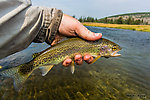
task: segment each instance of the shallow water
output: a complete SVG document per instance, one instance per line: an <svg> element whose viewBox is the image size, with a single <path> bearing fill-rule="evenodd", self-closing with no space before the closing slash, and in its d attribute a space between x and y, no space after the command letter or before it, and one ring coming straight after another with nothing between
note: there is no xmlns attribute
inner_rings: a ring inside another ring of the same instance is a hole
<svg viewBox="0 0 150 100"><path fill-rule="evenodd" d="M94 27L88 27L91 31L103 33L103 37L113 41L119 44L123 49L119 52L123 55L119 57L106 59L107 58L101 58L93 64L89 65L85 63L83 65L79 66L76 65L76 69L74 74L72 75L70 71L70 68L66 68L61 65L55 66L46 76L42 77L40 71L38 70L34 72L24 85L24 86L18 93L14 89L12 80L8 78L4 78L0 77L0 98L4 99L19 100L30 100L34 99L47 100L72 100L77 99L81 100L85 99L94 100L101 100L105 99L110 100L108 99L119 100L127 99L134 100L149 100L150 98L150 39L150 33L146 32L140 32L127 30L117 29L106 28ZM5 67L14 66L30 61L32 58L32 54L41 51L49 46L44 43L40 44L32 43L28 48L22 51L1 60L0 61L0 65Z"/></svg>

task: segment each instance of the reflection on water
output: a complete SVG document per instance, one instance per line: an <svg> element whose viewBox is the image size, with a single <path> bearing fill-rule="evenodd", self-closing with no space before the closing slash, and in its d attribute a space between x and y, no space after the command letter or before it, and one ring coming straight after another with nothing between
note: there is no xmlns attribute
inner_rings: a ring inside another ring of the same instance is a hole
<svg viewBox="0 0 150 100"><path fill-rule="evenodd" d="M4 99L19 100L41 99L46 100L53 99L57 100L88 99L92 100L111 99L118 99L122 100L125 99L129 99L138 100L136 99L146 100L150 99L150 50L150 33L144 32L140 32L127 30L115 29L106 28L92 27L88 27L91 31L98 32L102 32L104 37L113 41L119 44L123 49L119 52L123 55L120 57L105 59L106 58L101 58L93 64L89 65L85 63L80 66L76 66L76 70L74 75L72 75L69 68L65 68L60 65L54 67L46 76L42 77L40 71L38 70L34 72L24 85L24 87L19 92L15 92L13 86L12 80L8 78L7 79L0 77L0 98ZM48 47L48 45L44 44L35 44L33 43L26 49L20 52L10 56L4 59L0 60L0 65L7 67L11 66L15 66L29 61L33 58L31 56L34 52L38 52Z"/></svg>

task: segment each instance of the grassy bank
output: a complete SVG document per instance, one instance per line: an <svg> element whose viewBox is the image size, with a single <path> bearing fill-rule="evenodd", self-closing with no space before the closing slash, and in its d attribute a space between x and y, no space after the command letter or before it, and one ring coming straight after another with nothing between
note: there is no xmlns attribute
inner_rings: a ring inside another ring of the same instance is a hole
<svg viewBox="0 0 150 100"><path fill-rule="evenodd" d="M99 23L85 22L81 24L84 24L82 25L89 26L102 27L114 28L123 29L133 30L137 31L150 32L150 25L132 25L118 24L109 24Z"/></svg>

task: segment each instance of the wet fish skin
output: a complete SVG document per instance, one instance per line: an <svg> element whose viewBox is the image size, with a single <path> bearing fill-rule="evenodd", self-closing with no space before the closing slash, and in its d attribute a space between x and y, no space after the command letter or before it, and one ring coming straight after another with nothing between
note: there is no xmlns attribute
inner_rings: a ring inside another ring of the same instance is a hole
<svg viewBox="0 0 150 100"><path fill-rule="evenodd" d="M121 50L121 47L113 42L110 41L106 39L102 38L96 41L88 41L78 38L71 38L55 45L39 53L34 54L35 57L29 62L18 66L7 69L3 69L3 67L0 71L0 75L13 78L14 80L14 85L16 90L20 90L19 89L25 81L31 74L35 69L40 68L43 76L47 74L51 69L53 66L58 64L62 62L67 58L69 58L73 59L76 54L81 54L83 57L85 54L89 54L95 57L106 57L121 56L116 53ZM72 66L72 71L73 69L72 73L74 73L74 66Z"/></svg>
<svg viewBox="0 0 150 100"><path fill-rule="evenodd" d="M44 52L40 53L40 55L34 59L34 65L37 66L45 64L52 64L50 65L55 64L53 65L58 64L68 57L73 59L75 55L79 53L83 56L87 53L93 55L95 55L108 56L106 57L111 56L111 53L114 52L114 50L112 50L115 46L116 50L115 51L119 50L121 50L121 47L118 45L108 40L103 38L97 41L89 41L83 40L79 38L71 38L71 39L64 41L58 44L53 47L51 47Z"/></svg>

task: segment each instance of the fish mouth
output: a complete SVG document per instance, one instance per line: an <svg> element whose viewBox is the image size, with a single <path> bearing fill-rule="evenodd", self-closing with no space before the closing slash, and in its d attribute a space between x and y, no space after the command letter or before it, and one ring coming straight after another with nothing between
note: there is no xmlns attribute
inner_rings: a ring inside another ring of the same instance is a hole
<svg viewBox="0 0 150 100"><path fill-rule="evenodd" d="M117 53L121 50L118 50L114 52L111 54L111 57L116 57L121 56L121 54Z"/></svg>

